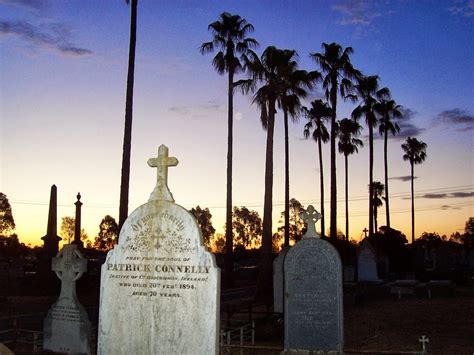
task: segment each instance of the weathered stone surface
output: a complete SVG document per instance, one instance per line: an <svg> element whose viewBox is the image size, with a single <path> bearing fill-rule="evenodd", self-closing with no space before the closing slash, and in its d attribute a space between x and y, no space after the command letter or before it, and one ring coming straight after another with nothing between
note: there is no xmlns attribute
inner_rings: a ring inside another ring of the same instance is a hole
<svg viewBox="0 0 474 355"><path fill-rule="evenodd" d="M57 352L69 353L90 354L90 348L91 326L86 310L78 301L76 293L76 282L83 274L87 269L87 261L77 249L77 246L69 244L64 246L56 258L52 258L52 269L61 280L61 292L58 301L52 305L44 321L43 349L49 350Z"/></svg>
<svg viewBox="0 0 474 355"><path fill-rule="evenodd" d="M377 270L377 266L376 251L367 239L364 239L360 246L357 259L358 263L358 281L378 281Z"/></svg>
<svg viewBox="0 0 474 355"><path fill-rule="evenodd" d="M342 293L342 270L340 258L335 248L329 243L319 238L315 231L314 223L319 219L319 214L309 205L306 214L301 216L308 224L308 231L300 242L288 251L285 260L285 332L284 347L288 350L292 349L326 352L330 351L343 352L343 316Z"/></svg>
<svg viewBox="0 0 474 355"><path fill-rule="evenodd" d="M137 208L124 223L119 238L119 243L108 253L106 261L102 267L100 300L98 354L218 354L218 346L220 283L220 271L217 267L213 255L204 249L201 233L193 216L181 206L175 204L167 186L167 173L159 170L157 184L151 196L149 202ZM176 158L167 158L167 150L161 152L158 159L150 160L148 164L164 169L173 164L177 165Z"/></svg>

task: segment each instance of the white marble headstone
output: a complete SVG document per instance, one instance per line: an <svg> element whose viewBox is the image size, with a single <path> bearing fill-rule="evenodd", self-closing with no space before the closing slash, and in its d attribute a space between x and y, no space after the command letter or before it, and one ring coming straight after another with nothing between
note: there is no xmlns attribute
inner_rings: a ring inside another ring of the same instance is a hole
<svg viewBox="0 0 474 355"><path fill-rule="evenodd" d="M204 246L201 232L193 216L185 209L175 203L167 185L167 167L177 165L177 159L168 157L168 148L160 145L158 158L150 159L148 165L158 167L157 184L147 203L137 208L126 220L120 232L119 243L108 253L106 261L102 267L99 318L98 354L218 354L220 284L220 271L216 265L215 258Z"/></svg>
<svg viewBox="0 0 474 355"><path fill-rule="evenodd" d="M361 244L359 249L357 258L358 266L358 281L378 281L377 269L376 252L371 244L368 239L364 239Z"/></svg>
<svg viewBox="0 0 474 355"><path fill-rule="evenodd" d="M77 245L67 244L63 248L56 257L52 259L52 269L61 280L61 290L59 298L51 307L44 321L43 349L52 351L66 353L90 354L90 348L91 326L87 313L83 306L79 303L76 293L76 282L83 274L87 269L87 261L77 249Z"/></svg>

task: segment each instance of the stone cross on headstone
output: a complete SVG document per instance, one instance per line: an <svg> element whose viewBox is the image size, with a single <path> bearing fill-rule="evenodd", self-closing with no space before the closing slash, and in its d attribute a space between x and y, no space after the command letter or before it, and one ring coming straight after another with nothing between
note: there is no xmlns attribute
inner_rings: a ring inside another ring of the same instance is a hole
<svg viewBox="0 0 474 355"><path fill-rule="evenodd" d="M56 274L58 278L62 281L60 298L76 298L75 287L75 281L81 277L87 269L87 262L78 251L75 245L70 244L65 246L59 253L58 256L52 259L52 269Z"/></svg>
<svg viewBox="0 0 474 355"><path fill-rule="evenodd" d="M179 162L177 158L168 156L168 148L164 145L160 145L158 151L158 156L155 158L150 158L147 163L151 167L157 167L157 182L155 187L153 191L150 196L149 201L158 200L164 200L174 202L174 199L167 185L168 181L168 168L171 166L177 166Z"/></svg>
<svg viewBox="0 0 474 355"><path fill-rule="evenodd" d="M364 237L367 238L368 229L366 228L363 229L364 235Z"/></svg>
<svg viewBox="0 0 474 355"><path fill-rule="evenodd" d="M61 281L61 291L58 299L51 307L44 321L43 349L50 350L55 352L81 354L90 354L91 332L92 328L86 311L82 305L78 301L76 293L76 281L87 271L87 261L74 244L66 244L56 257L52 259L52 269Z"/></svg>
<svg viewBox="0 0 474 355"><path fill-rule="evenodd" d="M321 214L315 210L315 208L311 205L309 205L308 208L300 213L300 218L305 222L307 226L307 230L305 234L304 234L302 238L320 238L320 236L316 231L315 225L321 218Z"/></svg>
<svg viewBox="0 0 474 355"><path fill-rule="evenodd" d="M424 335L423 335L419 338L419 342L422 343L422 354L426 354L427 353L426 348L426 343L429 343L429 338L428 338Z"/></svg>

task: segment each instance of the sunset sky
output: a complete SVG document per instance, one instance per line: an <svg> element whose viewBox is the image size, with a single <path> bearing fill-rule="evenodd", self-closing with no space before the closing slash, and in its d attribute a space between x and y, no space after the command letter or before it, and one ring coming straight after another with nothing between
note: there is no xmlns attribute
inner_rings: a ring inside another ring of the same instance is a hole
<svg viewBox="0 0 474 355"><path fill-rule="evenodd" d="M408 135L427 142L427 161L415 167L416 215L416 236L425 231L449 235L456 231L462 232L467 219L474 215L474 44L474 4L473 0L417 1L275 1L205 1L183 0L161 1L139 0L129 213L147 201L156 181L156 171L147 165L148 158L156 156L158 145L165 144L180 163L169 170L169 185L177 203L189 209L197 205L210 208L217 231L224 232L227 136L226 77L218 75L211 66L212 55L200 55L199 46L212 38L206 27L224 11L240 15L255 26L253 37L260 41L259 55L268 45L297 50L301 69L314 70L318 67L309 57L310 52L321 52L321 42L335 42L355 49L351 59L354 66L367 75L379 75L383 86L389 87L393 97L406 110L401 133L389 142L392 227L402 230L410 240L410 165L403 160L400 146ZM62 216L74 216L77 191L83 196L82 225L92 240L97 234L100 221L107 213L118 219L118 212L129 36L129 6L123 1L96 1L0 0L0 165L0 190L10 199L20 241L35 245L46 232L50 186L55 183L58 188L58 231ZM265 133L261 126L257 107L251 104L251 97L237 93L234 105L234 205L256 209L262 216L264 183ZM290 130L291 195L305 205L312 204L319 210L319 175L316 144L303 138L305 119L301 118ZM350 159L350 238L359 240L368 224L368 144ZM283 118L279 111L275 130L274 211L273 226L276 231L283 206ZM338 227L344 231L344 174L343 157L338 155ZM384 181L382 141L377 138L375 150L375 180ZM326 208L329 214L329 145L325 145ZM346 103L338 107L338 118L348 117L355 105ZM379 209L379 225L385 225L385 209ZM322 91L318 86L309 99L321 98ZM362 136L366 140L365 124Z"/></svg>

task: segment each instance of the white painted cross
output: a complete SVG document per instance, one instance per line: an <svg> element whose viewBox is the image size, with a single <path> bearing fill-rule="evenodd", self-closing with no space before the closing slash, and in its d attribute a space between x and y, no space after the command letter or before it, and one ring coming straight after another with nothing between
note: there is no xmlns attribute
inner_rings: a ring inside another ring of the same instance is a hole
<svg viewBox="0 0 474 355"><path fill-rule="evenodd" d="M427 353L426 350L426 343L429 343L429 338L428 338L424 335L423 335L419 338L419 342L422 343L422 354L426 354Z"/></svg>
<svg viewBox="0 0 474 355"><path fill-rule="evenodd" d="M306 210L303 210L300 214L300 218L305 222L307 226L307 230L306 232L303 236L303 238L320 238L320 235L316 232L315 223L317 223L321 218L321 214L315 210L315 208L311 205L309 205Z"/></svg>
<svg viewBox="0 0 474 355"><path fill-rule="evenodd" d="M160 145L158 152L158 156L155 158L150 158L147 163L151 167L157 167L157 182L155 187L153 191L150 196L149 201L156 200L165 200L169 201L174 202L173 197L169 189L167 184L168 180L168 168L171 166L177 166L179 162L176 157L168 157L168 148L164 145Z"/></svg>
<svg viewBox="0 0 474 355"><path fill-rule="evenodd" d="M83 258L82 254L77 250L77 246L72 244L66 244L63 248L57 255L58 256L52 259L52 269L61 281L61 289L60 298L76 298L75 283L84 273L87 269L87 260Z"/></svg>

